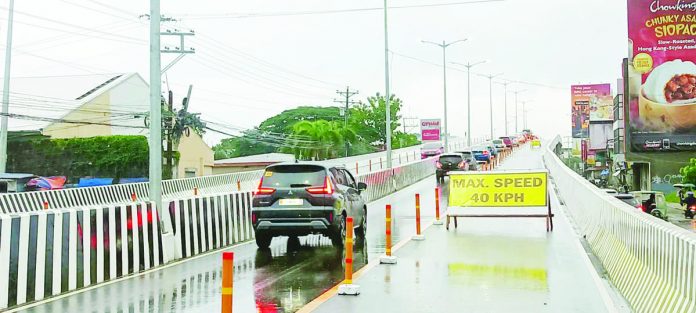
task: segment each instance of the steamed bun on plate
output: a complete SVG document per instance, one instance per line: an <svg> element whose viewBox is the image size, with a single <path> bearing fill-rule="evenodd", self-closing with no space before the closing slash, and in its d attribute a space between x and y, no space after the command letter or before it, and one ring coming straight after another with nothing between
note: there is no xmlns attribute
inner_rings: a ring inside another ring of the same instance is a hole
<svg viewBox="0 0 696 313"><path fill-rule="evenodd" d="M643 87L643 91L646 98L655 102L662 104L679 104L696 103L696 66L693 62L677 59L664 63L658 66L649 74Z"/></svg>

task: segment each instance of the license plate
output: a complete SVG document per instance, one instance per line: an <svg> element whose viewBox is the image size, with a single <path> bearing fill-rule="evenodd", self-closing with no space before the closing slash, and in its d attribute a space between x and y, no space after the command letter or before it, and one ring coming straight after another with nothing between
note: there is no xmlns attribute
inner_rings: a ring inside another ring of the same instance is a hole
<svg viewBox="0 0 696 313"><path fill-rule="evenodd" d="M301 205L304 203L302 199L280 199L279 204L282 206L294 206Z"/></svg>

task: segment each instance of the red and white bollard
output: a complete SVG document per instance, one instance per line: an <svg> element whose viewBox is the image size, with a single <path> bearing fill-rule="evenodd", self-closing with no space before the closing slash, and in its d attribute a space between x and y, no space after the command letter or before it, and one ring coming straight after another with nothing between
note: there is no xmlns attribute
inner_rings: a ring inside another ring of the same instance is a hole
<svg viewBox="0 0 696 313"><path fill-rule="evenodd" d="M347 217L346 222L345 256L346 254L345 263L345 278L343 284L339 285L338 292L339 295L359 295L359 286L354 284L352 279L353 275L353 226L354 222L352 217Z"/></svg>
<svg viewBox="0 0 696 313"><path fill-rule="evenodd" d="M386 207L386 216L385 221L386 225L386 238L385 251L385 255L380 257L380 264L397 264L397 258L392 255L392 222L391 205L387 204Z"/></svg>
<svg viewBox="0 0 696 313"><path fill-rule="evenodd" d="M440 188L436 186L435 191L435 210L436 218L434 222L432 223L435 225L443 225L443 222L440 217Z"/></svg>
<svg viewBox="0 0 696 313"><path fill-rule="evenodd" d="M415 215L416 223L416 235L415 235L411 238L416 241L420 241L425 239L424 235L421 232L421 226L420 205L420 194L417 193L415 196L416 212L416 217Z"/></svg>

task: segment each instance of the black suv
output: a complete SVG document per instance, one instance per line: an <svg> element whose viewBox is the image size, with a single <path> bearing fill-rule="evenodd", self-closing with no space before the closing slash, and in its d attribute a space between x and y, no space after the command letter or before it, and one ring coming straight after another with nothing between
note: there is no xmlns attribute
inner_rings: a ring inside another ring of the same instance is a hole
<svg viewBox="0 0 696 313"><path fill-rule="evenodd" d="M459 153L447 153L439 156L438 160L436 162L436 175L438 182L444 182L444 177L449 175L449 171L466 171L470 169L471 161L466 158L463 154Z"/></svg>
<svg viewBox="0 0 696 313"><path fill-rule="evenodd" d="M312 234L322 234L330 238L335 246L342 246L345 239L346 217L353 216L356 235L363 239L366 231L366 204L360 193L367 188L365 183L358 183L350 172L344 168L308 163L284 163L267 167L257 189L254 194L252 212L252 223L258 247L263 249L268 248L273 236L285 236L294 237Z"/></svg>

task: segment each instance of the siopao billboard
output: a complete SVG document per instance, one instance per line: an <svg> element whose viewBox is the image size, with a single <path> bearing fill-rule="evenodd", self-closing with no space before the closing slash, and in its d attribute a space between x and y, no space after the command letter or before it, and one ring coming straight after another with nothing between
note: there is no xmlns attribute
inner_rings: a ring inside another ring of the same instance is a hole
<svg viewBox="0 0 696 313"><path fill-rule="evenodd" d="M628 0L629 65L627 74L628 78L628 100L630 143L633 151L653 151L696 150L696 63L696 0Z"/></svg>

